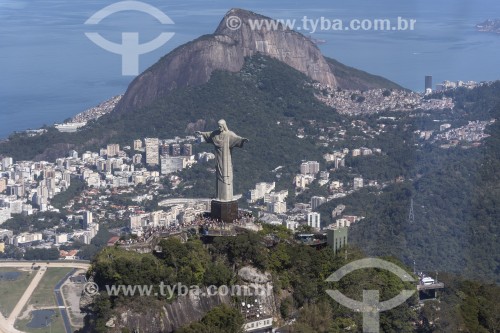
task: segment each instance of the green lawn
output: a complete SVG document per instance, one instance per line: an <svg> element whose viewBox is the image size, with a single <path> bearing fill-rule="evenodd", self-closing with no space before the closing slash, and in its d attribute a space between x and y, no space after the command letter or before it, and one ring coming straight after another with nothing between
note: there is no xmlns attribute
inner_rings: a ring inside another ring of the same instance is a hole
<svg viewBox="0 0 500 333"><path fill-rule="evenodd" d="M21 272L21 276L15 281L0 281L0 311L4 317L8 317L11 312L27 288L35 274L31 274L27 271L25 271L15 268L1 267L0 272Z"/></svg>
<svg viewBox="0 0 500 333"><path fill-rule="evenodd" d="M54 289L57 283L68 273L73 269L71 268L52 268L48 267L47 271L38 285L27 304L27 305L32 304L35 308L57 306L54 293Z"/></svg>

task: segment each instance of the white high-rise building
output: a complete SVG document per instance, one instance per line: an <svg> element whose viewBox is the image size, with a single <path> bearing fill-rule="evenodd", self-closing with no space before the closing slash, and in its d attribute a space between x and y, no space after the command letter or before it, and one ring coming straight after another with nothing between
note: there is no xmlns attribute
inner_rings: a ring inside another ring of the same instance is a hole
<svg viewBox="0 0 500 333"><path fill-rule="evenodd" d="M3 170L5 170L13 164L13 158L11 157L4 157L2 160L2 164Z"/></svg>
<svg viewBox="0 0 500 333"><path fill-rule="evenodd" d="M55 236L55 241L57 244L61 244L69 242L68 241L68 234L66 233L62 233L64 234L59 234Z"/></svg>
<svg viewBox="0 0 500 333"><path fill-rule="evenodd" d="M261 182L256 184L255 189L250 190L249 193L250 200L248 200L252 203L256 202L256 201L264 198L266 194L270 193L271 191L275 189L275 182L270 183L262 182Z"/></svg>
<svg viewBox="0 0 500 333"><path fill-rule="evenodd" d="M6 221L11 218L11 212L10 208L2 207L4 208L0 208L0 224L2 224Z"/></svg>
<svg viewBox="0 0 500 333"><path fill-rule="evenodd" d="M355 190L359 190L357 189L363 188L363 178L359 177L355 177L357 178L354 178L353 185L353 189Z"/></svg>
<svg viewBox="0 0 500 333"><path fill-rule="evenodd" d="M269 213L280 214L286 213L286 202L269 202L265 205L267 206L267 210Z"/></svg>
<svg viewBox="0 0 500 333"><path fill-rule="evenodd" d="M108 144L107 147L107 157L112 157L117 156L120 150L120 148L119 144Z"/></svg>
<svg viewBox="0 0 500 333"><path fill-rule="evenodd" d="M158 165L159 163L159 139L157 138L145 138L146 154L146 164L150 165L151 166Z"/></svg>
<svg viewBox="0 0 500 333"><path fill-rule="evenodd" d="M316 161L310 161L306 162L303 162L300 167L300 170L301 174L308 175L316 175L319 171L319 167L320 169L319 163Z"/></svg>
<svg viewBox="0 0 500 333"><path fill-rule="evenodd" d="M307 214L307 225L310 226L315 229L320 230L320 213L316 212L311 212Z"/></svg>
<svg viewBox="0 0 500 333"><path fill-rule="evenodd" d="M83 217L83 227L84 229L88 229L93 223L93 216L91 211L85 211Z"/></svg>

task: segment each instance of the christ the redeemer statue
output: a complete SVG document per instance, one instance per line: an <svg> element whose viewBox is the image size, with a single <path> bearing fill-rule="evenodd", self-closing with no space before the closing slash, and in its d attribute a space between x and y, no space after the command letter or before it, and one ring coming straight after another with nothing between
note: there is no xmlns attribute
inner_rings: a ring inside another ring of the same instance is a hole
<svg viewBox="0 0 500 333"><path fill-rule="evenodd" d="M204 138L205 142L213 144L215 149L216 163L216 200L220 202L229 202L233 201L233 179L232 156L232 149L235 147L242 147L245 142L248 142L248 139L240 137L228 129L225 120L218 120L218 130L210 132L195 132L195 134L200 135Z"/></svg>

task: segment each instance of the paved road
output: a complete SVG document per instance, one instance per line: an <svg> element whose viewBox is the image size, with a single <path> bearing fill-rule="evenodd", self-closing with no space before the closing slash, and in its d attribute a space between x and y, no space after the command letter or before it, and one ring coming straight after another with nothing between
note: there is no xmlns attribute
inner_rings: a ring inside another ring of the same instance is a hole
<svg viewBox="0 0 500 333"><path fill-rule="evenodd" d="M6 261L0 261L0 267L25 268L32 268L33 263L41 268L35 273L37 274L33 279L25 292L7 319L0 314L0 333L24 333L14 328L15 321L26 304L43 276L47 268L54 267L64 267L82 269L87 270L90 266L90 262L62 262L58 261L48 262ZM60 308L66 328L66 332L71 332L71 327L67 315L66 309ZM61 282L55 287L54 292L63 284ZM56 293L56 297L59 306L64 306L64 299L62 305L59 304L59 300ZM67 276L61 281L63 282L66 280ZM69 323L66 323L67 319ZM69 327L69 331L68 331L67 327ZM64 309L65 316L63 313Z"/></svg>
<svg viewBox="0 0 500 333"><path fill-rule="evenodd" d="M45 273L47 268L46 266L41 266L39 270L33 272L37 272L35 276L32 280L28 287L12 311L7 319L7 325L14 326L16 319L19 315L25 306L29 299L41 280Z"/></svg>
<svg viewBox="0 0 500 333"><path fill-rule="evenodd" d="M35 266L45 266L49 268L52 267L61 267L76 268L87 269L91 266L89 262L71 262L55 261L49 262L43 261L45 262L17 261L0 261L0 267L27 268L31 268L32 264L35 263Z"/></svg>
<svg viewBox="0 0 500 333"><path fill-rule="evenodd" d="M56 298L57 306L58 306L62 316L66 332L67 333L72 333L72 330L67 309L66 310L66 305L63 298L62 293L61 287L69 277L73 275L77 269L73 269L73 270L60 280L56 286L55 285L54 291Z"/></svg>

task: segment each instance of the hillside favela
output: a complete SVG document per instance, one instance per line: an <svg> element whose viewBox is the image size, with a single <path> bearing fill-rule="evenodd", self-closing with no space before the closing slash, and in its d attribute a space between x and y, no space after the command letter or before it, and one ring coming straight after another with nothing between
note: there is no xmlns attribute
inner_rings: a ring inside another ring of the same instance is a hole
<svg viewBox="0 0 500 333"><path fill-rule="evenodd" d="M174 25L166 14L170 6L152 2L124 1L86 7L77 31L92 53L102 53L103 68L111 61L119 63L117 77L129 78L124 91L112 90L106 98L83 103L88 92L79 87L82 107L76 112L57 118L33 113L23 123L42 116L38 127L0 125L11 133L0 139L0 332L206 333L463 332L500 332L500 121L500 74L495 66L488 71L499 77L461 77L463 64L456 64L455 74L444 77L447 58L435 53L432 58L443 63L429 72L415 65L416 88L383 76L403 60L389 56L375 75L337 57L330 44L345 45L347 30L355 30L356 22L303 18L300 25L272 17L273 10L252 11L217 2L216 23L192 38L168 25L183 41L153 59L146 69L134 65L153 44L131 32L120 32L122 45L94 29L108 15L148 15L157 23ZM367 38L378 32L405 38L403 30L418 28L426 9L411 17L381 20L357 20L367 35L351 34L348 39ZM494 17L472 17L474 24L464 26L470 36L500 47L499 20ZM0 0L0 11L30 14L30 5ZM96 76L95 82L81 86L118 86L119 79L97 79L98 70L89 65L84 71ZM212 15L208 6L188 1L191 8L182 15ZM59 86L69 101L80 103L69 89L80 78L73 76ZM376 59L378 50L368 48L354 59ZM34 105L20 99L15 108L28 109ZM15 117L17 109L4 108L7 117ZM174 33L161 32L167 46ZM35 83L22 89L45 91ZM333 14L350 19L350 14L340 10ZM63 24L52 17L42 24ZM416 58L421 51L408 50ZM334 28L343 29L331 38ZM54 76L65 74L53 68Z"/></svg>

